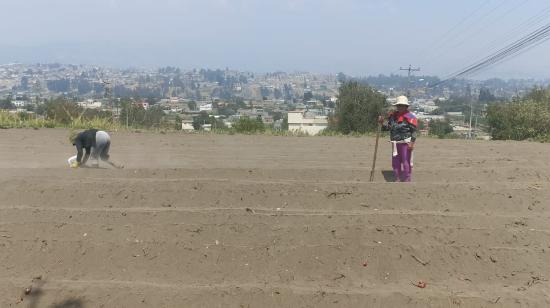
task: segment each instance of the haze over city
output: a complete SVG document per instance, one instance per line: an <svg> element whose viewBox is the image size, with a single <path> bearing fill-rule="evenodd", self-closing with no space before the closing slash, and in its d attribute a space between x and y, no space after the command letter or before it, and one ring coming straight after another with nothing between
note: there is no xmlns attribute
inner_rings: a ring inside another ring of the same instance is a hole
<svg viewBox="0 0 550 308"><path fill-rule="evenodd" d="M0 62L93 64L120 67L159 67L168 65L186 68L228 68L256 72L283 71L307 71L317 73L343 73L360 76L397 73L400 66L410 65L420 66L423 74L444 77L472 63L545 24L544 20L536 18L550 9L546 1L538 0L435 1L373 0L366 1L352 0L267 0L263 1L235 0L176 1L172 0L109 0L87 1L57 0L48 1L34 0L16 1L3 1L3 20L9 27L0 28ZM509 61L484 71L471 78L501 77L506 78L547 78L550 67L550 55L547 51L550 45L546 42Z"/></svg>

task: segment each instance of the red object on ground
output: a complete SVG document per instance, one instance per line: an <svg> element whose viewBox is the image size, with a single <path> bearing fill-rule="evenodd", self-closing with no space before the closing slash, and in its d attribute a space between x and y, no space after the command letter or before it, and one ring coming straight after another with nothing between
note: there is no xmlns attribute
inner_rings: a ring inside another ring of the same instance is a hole
<svg viewBox="0 0 550 308"><path fill-rule="evenodd" d="M426 288L427 285L426 282L420 281L416 284L412 284L419 288Z"/></svg>

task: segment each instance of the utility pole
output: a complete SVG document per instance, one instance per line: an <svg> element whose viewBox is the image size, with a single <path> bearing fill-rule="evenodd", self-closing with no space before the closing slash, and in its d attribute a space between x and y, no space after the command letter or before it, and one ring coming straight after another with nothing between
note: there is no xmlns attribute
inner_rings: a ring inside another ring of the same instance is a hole
<svg viewBox="0 0 550 308"><path fill-rule="evenodd" d="M473 100L471 100L470 103L470 110L469 127L469 139L472 139L472 125L473 109Z"/></svg>
<svg viewBox="0 0 550 308"><path fill-rule="evenodd" d="M407 68L400 67L400 70L403 71L407 71L408 73L407 93L407 96L410 96L410 90L411 78L412 72L416 72L422 70L419 68L415 68L411 66L413 65L409 65L409 67Z"/></svg>
<svg viewBox="0 0 550 308"><path fill-rule="evenodd" d="M103 80L101 80L103 84L104 88L104 96L107 100L110 105L112 114L112 120L114 124L116 114L113 111L114 108L113 103L114 105L113 96L113 92L111 83L107 81Z"/></svg>
<svg viewBox="0 0 550 308"><path fill-rule="evenodd" d="M474 130L474 134L478 135L477 134L478 120L478 115L476 115L475 118Z"/></svg>
<svg viewBox="0 0 550 308"><path fill-rule="evenodd" d="M132 102L128 102L128 104L126 106L126 129L128 129L129 123L129 113L131 109L130 107L131 103Z"/></svg>

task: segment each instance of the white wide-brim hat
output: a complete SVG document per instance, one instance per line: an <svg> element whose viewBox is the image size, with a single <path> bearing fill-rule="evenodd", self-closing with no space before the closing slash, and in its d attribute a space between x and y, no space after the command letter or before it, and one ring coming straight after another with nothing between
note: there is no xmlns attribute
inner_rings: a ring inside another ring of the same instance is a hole
<svg viewBox="0 0 550 308"><path fill-rule="evenodd" d="M396 101L393 105L393 106L402 105L406 106L410 106L408 99L406 96L401 96L397 97Z"/></svg>

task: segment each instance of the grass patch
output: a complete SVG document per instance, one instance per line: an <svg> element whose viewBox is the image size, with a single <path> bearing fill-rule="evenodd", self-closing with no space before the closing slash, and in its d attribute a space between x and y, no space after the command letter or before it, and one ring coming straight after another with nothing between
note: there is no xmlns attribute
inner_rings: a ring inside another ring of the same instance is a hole
<svg viewBox="0 0 550 308"><path fill-rule="evenodd" d="M33 114L23 113L11 113L7 111L0 111L0 128L4 129L21 128L31 128L35 129L46 128L68 128L72 130L81 129L87 129L94 128L102 130L116 130L125 129L125 127L107 118L98 118L100 117L89 119L77 118L68 123L63 123L42 117L39 117Z"/></svg>

